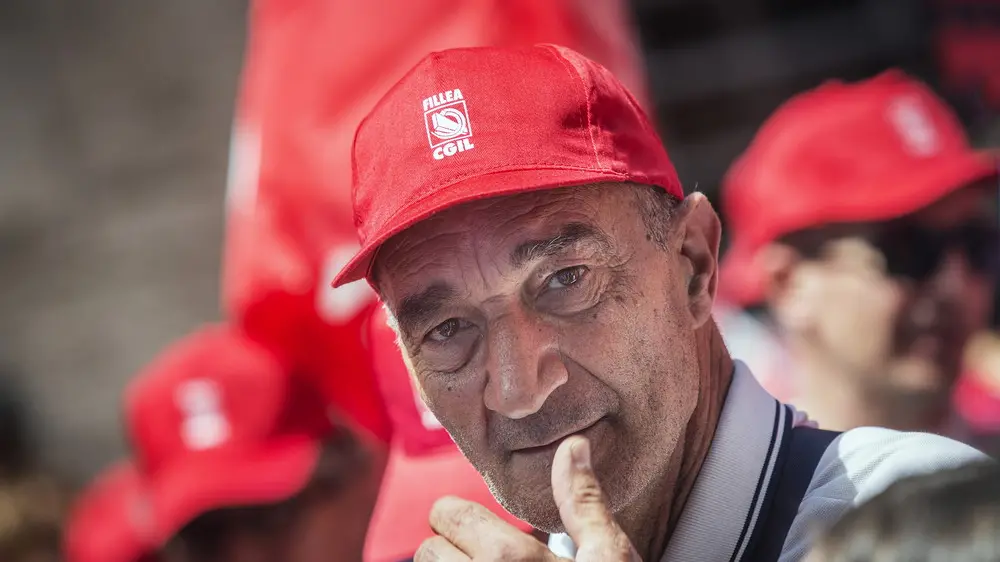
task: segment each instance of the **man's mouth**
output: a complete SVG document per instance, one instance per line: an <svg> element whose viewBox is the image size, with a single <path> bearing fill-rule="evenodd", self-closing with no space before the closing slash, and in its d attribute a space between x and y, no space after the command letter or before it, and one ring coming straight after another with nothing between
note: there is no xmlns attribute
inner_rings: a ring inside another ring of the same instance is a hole
<svg viewBox="0 0 1000 562"><path fill-rule="evenodd" d="M525 446L512 449L512 453L528 454L553 452L564 439L570 436L580 434L585 434L600 423L606 419L604 415L593 422L581 428L559 434L554 437L545 439L536 444L529 444Z"/></svg>

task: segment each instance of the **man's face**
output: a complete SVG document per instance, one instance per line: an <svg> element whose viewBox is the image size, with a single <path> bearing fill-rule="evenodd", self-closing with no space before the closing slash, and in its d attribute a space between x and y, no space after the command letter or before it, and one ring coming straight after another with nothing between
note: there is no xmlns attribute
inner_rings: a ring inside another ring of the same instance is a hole
<svg viewBox="0 0 1000 562"><path fill-rule="evenodd" d="M966 187L914 213L892 221L851 226L824 244L820 257L796 262L778 304L778 314L783 323L838 368L873 390L900 397L936 396L948 391L960 371L964 346L972 334L987 327L991 315L998 253L997 206L994 191L983 185Z"/></svg>
<svg viewBox="0 0 1000 562"><path fill-rule="evenodd" d="M551 490L551 461L561 439L580 433L592 441L594 465L615 512L631 502L662 473L696 405L699 387L692 317L685 278L696 268L714 269L714 255L695 266L682 254L683 235L664 225L665 244L653 241L638 212L636 187L619 184L550 190L474 202L450 209L414 226L382 246L376 265L377 283L400 333L406 359L427 403L506 508L537 527L552 532L562 528Z"/></svg>

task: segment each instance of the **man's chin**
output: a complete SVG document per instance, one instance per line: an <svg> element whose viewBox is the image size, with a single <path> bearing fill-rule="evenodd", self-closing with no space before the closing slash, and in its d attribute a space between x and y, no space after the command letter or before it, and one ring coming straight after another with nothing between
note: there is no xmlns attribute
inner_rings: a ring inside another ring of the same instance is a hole
<svg viewBox="0 0 1000 562"><path fill-rule="evenodd" d="M558 441L547 446L515 451L510 454L500 472L504 481L488 481L491 489L501 505L513 515L530 524L537 529L550 533L565 532L552 492L552 467L554 455L559 445ZM622 471L619 463L621 456L609 444L620 442L614 435L612 425L607 419L602 419L579 434L590 439L594 466L598 475ZM610 482L601 482L607 493Z"/></svg>
<svg viewBox="0 0 1000 562"><path fill-rule="evenodd" d="M514 516L535 528L549 533L562 532L562 524L553 496L551 485L551 459L546 462L523 462L529 459L515 459L505 469L502 481L486 476L487 484L500 505Z"/></svg>
<svg viewBox="0 0 1000 562"><path fill-rule="evenodd" d="M509 508L504 504L504 508L511 512L514 516L530 525L534 528L549 534L564 533L565 529L558 511L553 502L552 506L524 505L519 506L513 505Z"/></svg>

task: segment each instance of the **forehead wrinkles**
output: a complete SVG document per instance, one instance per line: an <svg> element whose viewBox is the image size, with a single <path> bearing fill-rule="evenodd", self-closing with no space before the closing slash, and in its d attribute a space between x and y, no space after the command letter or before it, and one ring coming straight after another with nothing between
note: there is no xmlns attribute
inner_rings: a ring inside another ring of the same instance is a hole
<svg viewBox="0 0 1000 562"><path fill-rule="evenodd" d="M621 230L620 220L606 221L599 220L604 213L623 205L629 208L628 191L618 186L592 185L534 192L470 202L442 212L414 226L387 242L377 257L376 269L382 285L387 280L397 280L409 284L411 279L423 277L422 273L438 268L453 270L448 275L460 275L464 283L476 282L486 285L486 272L508 273L508 254L515 245L531 235L546 231L548 226L574 222L596 223L606 222L603 228L612 234ZM470 269L468 261L464 266L455 258L464 254L475 260L476 267ZM613 211L617 220L623 218Z"/></svg>
<svg viewBox="0 0 1000 562"><path fill-rule="evenodd" d="M378 253L376 266L380 273L386 274L385 277L392 278L401 276L406 277L416 272L430 267L446 265L448 257L462 249L465 231L458 225L451 225L442 222L439 229L422 228L407 231L388 241ZM433 248L440 251L428 252L427 248Z"/></svg>
<svg viewBox="0 0 1000 562"><path fill-rule="evenodd" d="M572 222L594 223L596 206L590 207L574 204L581 198L560 194L559 198L547 197L525 198L515 201L495 200L490 207L483 207L479 213L481 220L473 221L481 227L473 230L473 236L478 237L474 246L479 255L480 264L489 264L501 271L508 270L511 250L528 239L551 234L559 226Z"/></svg>

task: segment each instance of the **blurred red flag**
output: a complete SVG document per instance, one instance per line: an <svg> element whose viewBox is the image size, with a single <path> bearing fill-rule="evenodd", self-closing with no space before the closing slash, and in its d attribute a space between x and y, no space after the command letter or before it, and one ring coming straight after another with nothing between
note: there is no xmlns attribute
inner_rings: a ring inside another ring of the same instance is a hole
<svg viewBox="0 0 1000 562"><path fill-rule="evenodd" d="M331 290L331 278L357 245L350 199L350 149L356 125L388 88L428 52L460 46L557 43L574 48L610 68L645 103L644 70L632 39L624 0L366 0L362 2L337 2L326 0L258 0L253 5L245 60L233 133L227 200L227 228L222 290L225 313L255 337L291 355L304 372L320 377L321 386L340 411L385 441L392 432L368 355L366 324L377 299L364 281Z"/></svg>

